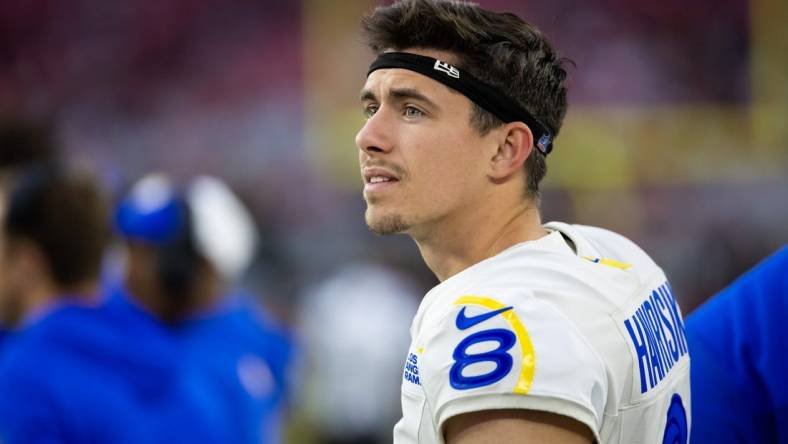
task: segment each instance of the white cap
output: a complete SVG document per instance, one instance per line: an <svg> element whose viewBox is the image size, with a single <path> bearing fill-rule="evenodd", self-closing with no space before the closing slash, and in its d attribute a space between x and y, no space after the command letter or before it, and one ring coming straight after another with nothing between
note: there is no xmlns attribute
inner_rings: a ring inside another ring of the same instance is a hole
<svg viewBox="0 0 788 444"><path fill-rule="evenodd" d="M191 210L193 223L193 232L198 252L215 266L222 276L229 281L235 279L251 265L257 244L258 237L252 216L246 208L225 183L215 177L201 176L191 182L187 190L186 199Z"/></svg>

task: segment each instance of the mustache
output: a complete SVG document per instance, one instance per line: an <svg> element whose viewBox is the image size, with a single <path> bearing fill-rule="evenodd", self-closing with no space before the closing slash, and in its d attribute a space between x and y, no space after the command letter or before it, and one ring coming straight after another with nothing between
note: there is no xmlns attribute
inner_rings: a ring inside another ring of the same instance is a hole
<svg viewBox="0 0 788 444"><path fill-rule="evenodd" d="M363 162L361 165L362 172L366 168L380 168L388 170L401 179L406 176L404 169L394 164L378 161L371 161Z"/></svg>

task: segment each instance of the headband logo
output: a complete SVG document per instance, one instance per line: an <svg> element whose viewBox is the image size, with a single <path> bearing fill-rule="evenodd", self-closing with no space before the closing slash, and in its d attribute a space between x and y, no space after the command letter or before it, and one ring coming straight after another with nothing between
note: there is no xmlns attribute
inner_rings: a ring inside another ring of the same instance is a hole
<svg viewBox="0 0 788 444"><path fill-rule="evenodd" d="M460 77L460 73L458 69L445 62L439 61L441 60L436 60L434 67L435 70L441 71L452 77L459 79Z"/></svg>
<svg viewBox="0 0 788 444"><path fill-rule="evenodd" d="M548 134L543 134L538 141L536 145L539 150L546 154L547 153L549 152L548 148L551 143L552 139L550 135Z"/></svg>

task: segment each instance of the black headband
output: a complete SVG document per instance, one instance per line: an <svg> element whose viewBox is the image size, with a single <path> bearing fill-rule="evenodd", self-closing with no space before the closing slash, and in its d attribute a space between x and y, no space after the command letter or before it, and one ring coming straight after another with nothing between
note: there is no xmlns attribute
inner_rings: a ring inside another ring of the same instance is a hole
<svg viewBox="0 0 788 444"><path fill-rule="evenodd" d="M397 68L410 70L431 78L459 92L478 105L506 123L521 121L525 123L533 132L536 148L546 156L552 149L552 134L537 120L512 99L508 97L497 89L480 81L469 74L445 62L433 58L411 53L395 52L387 52L380 55L370 66L367 76L378 69L384 69Z"/></svg>

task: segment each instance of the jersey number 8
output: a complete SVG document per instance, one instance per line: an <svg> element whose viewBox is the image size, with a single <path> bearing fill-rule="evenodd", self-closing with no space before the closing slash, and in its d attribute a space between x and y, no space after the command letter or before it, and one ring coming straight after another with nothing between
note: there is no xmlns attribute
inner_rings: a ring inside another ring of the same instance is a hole
<svg viewBox="0 0 788 444"><path fill-rule="evenodd" d="M460 342L454 350L453 355L454 363L450 370L450 383L453 388L459 390L467 390L492 384L502 379L510 372L514 360L507 352L516 343L516 337L511 331L503 329L491 329L478 332L468 336ZM495 368L491 371L480 375L468 376L463 375L463 371L467 366L484 362L491 362L495 364ZM491 341L495 341L498 345L495 349L479 353L468 354L468 348L473 345Z"/></svg>

